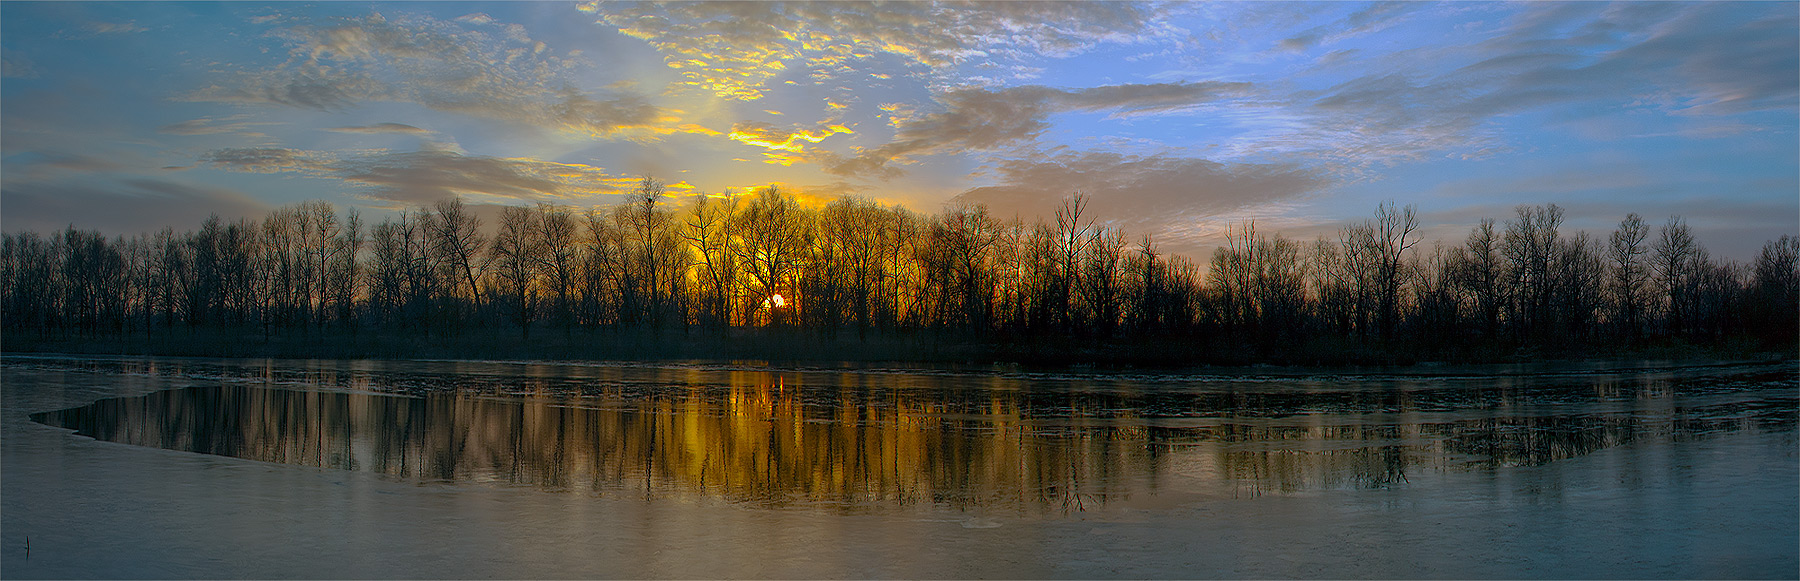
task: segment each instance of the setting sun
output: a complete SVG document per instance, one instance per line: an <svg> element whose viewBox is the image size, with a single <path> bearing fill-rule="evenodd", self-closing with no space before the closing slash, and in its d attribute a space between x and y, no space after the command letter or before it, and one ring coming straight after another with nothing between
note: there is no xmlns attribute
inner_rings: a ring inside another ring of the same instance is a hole
<svg viewBox="0 0 1800 581"><path fill-rule="evenodd" d="M0 578L397 578L855 579L916 578L1792 578L1800 561L1800 413L1800 26L1800 1L776 1L634 0L229 2L0 0L0 485Z"/></svg>

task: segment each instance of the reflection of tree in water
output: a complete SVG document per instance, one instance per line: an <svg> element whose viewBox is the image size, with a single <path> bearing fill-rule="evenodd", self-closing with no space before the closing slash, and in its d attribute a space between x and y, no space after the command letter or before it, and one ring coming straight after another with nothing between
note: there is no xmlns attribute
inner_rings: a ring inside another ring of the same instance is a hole
<svg viewBox="0 0 1800 581"><path fill-rule="evenodd" d="M1649 429L1629 413L1604 415L1494 418L1457 423L1445 430L1446 446L1453 451L1477 456L1476 463L1497 466L1530 466L1582 455L1598 450L1632 442Z"/></svg>
<svg viewBox="0 0 1800 581"><path fill-rule="evenodd" d="M1152 469L1153 455L1128 430L1088 436L1040 435L1001 399L978 419L945 417L929 405L897 400L884 406L807 407L775 388L737 388L722 405L695 398L659 398L628 408L576 407L554 399L524 400L440 394L409 398L352 393L295 391L229 386L156 392L142 397L105 400L87 407L39 415L37 419L104 440L285 463L374 472L409 478L506 482L547 488L635 492L650 495L697 493L768 505L821 502L839 505L936 503L957 506L1062 506L1075 494L1081 504L1127 493L1124 476Z"/></svg>
<svg viewBox="0 0 1800 581"><path fill-rule="evenodd" d="M1794 398L1766 396L1703 406L1674 406L1668 389L1654 405L1633 411L1582 414L1588 407L1472 408L1444 414L1441 394L1399 395L1374 389L1342 394L1120 394L981 389L954 392L881 388L864 384L800 387L762 373L733 374L728 383L650 388L628 384L589 384L575 397L554 377L474 378L472 389L400 389L355 373L307 372L303 382L421 393L420 397L226 386L166 391L33 417L99 439L283 463L367 471L408 478L489 482L645 496L700 495L770 506L820 504L843 507L922 504L1075 511L1154 490L1175 472L1264 492L1405 485L1410 470L1540 464L1650 437L1681 439L1729 429L1794 429ZM1139 418L1145 408L1209 409L1204 413Z"/></svg>
<svg viewBox="0 0 1800 581"><path fill-rule="evenodd" d="M1505 417L1458 422L1439 426L1446 445L1450 451L1477 456L1473 463L1494 466L1531 466L1584 455L1597 450L1628 444L1648 438L1693 439L1711 434L1749 429L1795 429L1796 398L1772 398L1755 401L1741 401L1674 409L1665 414L1625 413Z"/></svg>

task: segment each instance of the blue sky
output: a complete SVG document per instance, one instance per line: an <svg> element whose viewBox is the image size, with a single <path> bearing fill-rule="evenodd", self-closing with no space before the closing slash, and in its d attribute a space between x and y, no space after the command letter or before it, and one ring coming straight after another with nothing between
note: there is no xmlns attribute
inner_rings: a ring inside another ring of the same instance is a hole
<svg viewBox="0 0 1800 581"><path fill-rule="evenodd" d="M612 203L643 174L665 180L676 197L737 192L773 182L815 200L854 194L931 213L947 203L981 203L1002 216L1040 217L1076 190L1090 196L1095 217L1156 238L1167 249L1203 257L1227 225L1255 219L1261 229L1308 240L1365 217L1384 199L1418 206L1430 237L1456 241L1480 217L1507 218L1519 204L1557 203L1568 209L1569 227L1603 233L1634 210L1655 223L1682 214L1716 255L1746 260L1763 241L1800 230L1800 5L1793 3L1059 3L939 4L771 3L6 3L0 4L0 228L47 230L71 224L118 233L193 227L208 214L255 216L279 205L320 198L376 217L452 195L485 206L547 202L583 206Z"/></svg>

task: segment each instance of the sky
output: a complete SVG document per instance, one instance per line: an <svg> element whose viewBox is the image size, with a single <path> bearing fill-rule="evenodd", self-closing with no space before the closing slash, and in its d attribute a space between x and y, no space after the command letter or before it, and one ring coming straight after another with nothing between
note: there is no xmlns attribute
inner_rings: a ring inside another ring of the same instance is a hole
<svg viewBox="0 0 1800 581"><path fill-rule="evenodd" d="M315 198L356 209L371 221L455 195L483 208L544 202L581 207L614 204L646 175L666 183L674 206L694 196L742 193L772 183L815 203L850 194L931 214L951 204L982 204L1000 218L1045 218L1075 192L1087 196L1091 218L1155 240L1164 250L1203 258L1231 225L1310 240L1369 217L1382 201L1416 205L1427 238L1457 243L1480 218L1508 219L1518 205L1556 203L1567 211L1565 228L1605 235L1630 211L1656 224L1681 215L1715 256L1747 261L1766 240L1800 232L1800 6L1795 2L1241 3L1010 2L979 4L514 2L118 3L0 2L0 229L10 232L81 227L117 234L196 227L210 213L232 219Z"/></svg>

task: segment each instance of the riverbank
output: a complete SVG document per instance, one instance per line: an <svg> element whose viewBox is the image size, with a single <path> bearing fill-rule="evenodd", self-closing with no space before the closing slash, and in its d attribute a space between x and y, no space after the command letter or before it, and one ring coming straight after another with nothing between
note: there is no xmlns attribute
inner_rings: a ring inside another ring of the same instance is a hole
<svg viewBox="0 0 1800 581"><path fill-rule="evenodd" d="M1795 358L1795 344L1769 345L1745 340L1705 346L1678 341L1648 342L1630 346L1478 347L1451 349L1319 340L1304 344L1250 345L1217 338L1171 337L1119 339L1067 337L1022 337L1004 341L977 341L929 332L884 333L861 336L852 331L834 335L790 330L740 328L727 330L599 331L541 332L526 338L515 332L464 332L446 336L323 331L267 336L260 333L209 329L177 329L149 335L82 337L10 333L0 339L0 352L12 354L49 353L99 355L313 359L470 359L562 361L623 360L648 361L717 360L756 360L787 363L892 362L943 364L1010 364L1052 368L1072 366L1178 368L1201 366L1351 366L1400 367L1442 364L1526 364L1602 361L1769 361Z"/></svg>

